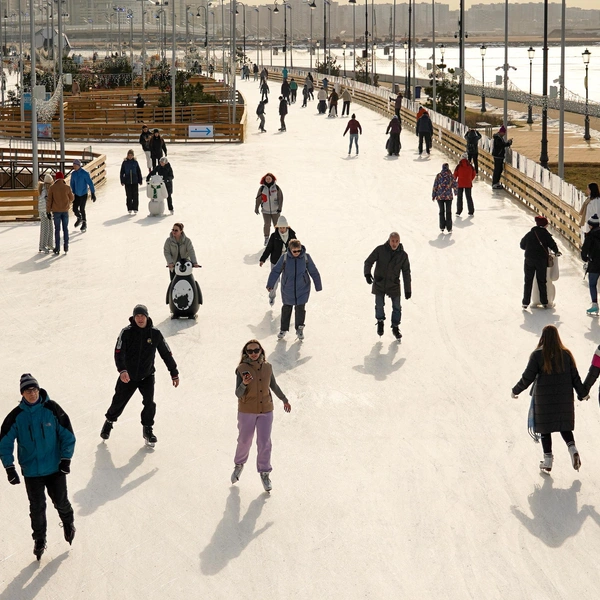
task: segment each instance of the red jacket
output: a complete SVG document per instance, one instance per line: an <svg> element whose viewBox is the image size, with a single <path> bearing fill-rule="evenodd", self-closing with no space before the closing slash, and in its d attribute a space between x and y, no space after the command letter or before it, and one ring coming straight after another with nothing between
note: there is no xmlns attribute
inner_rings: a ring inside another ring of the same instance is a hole
<svg viewBox="0 0 600 600"><path fill-rule="evenodd" d="M362 129L360 123L355 119L350 119L345 130L343 135L345 135L349 130L351 134L358 134L360 130L361 135L362 133Z"/></svg>
<svg viewBox="0 0 600 600"><path fill-rule="evenodd" d="M456 167L454 171L454 178L457 179L458 188L471 188L473 180L476 176L476 172L473 166L469 162L468 160L463 158Z"/></svg>

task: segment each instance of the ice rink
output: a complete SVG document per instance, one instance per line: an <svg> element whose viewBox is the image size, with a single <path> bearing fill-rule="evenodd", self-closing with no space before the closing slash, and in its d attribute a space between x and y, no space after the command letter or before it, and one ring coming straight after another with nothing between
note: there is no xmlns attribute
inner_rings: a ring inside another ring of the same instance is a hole
<svg viewBox="0 0 600 600"><path fill-rule="evenodd" d="M108 182L88 204L88 232L73 231L69 256L38 255L39 224L0 224L2 360L0 419L19 403L19 375L29 371L70 416L78 440L68 482L77 532L72 548L64 540L55 509L48 507L48 548L39 564L34 558L25 488L0 480L0 600L259 599L263 600L388 599L582 599L595 597L600 584L597 557L600 552L600 430L597 387L588 402L576 403L576 439L583 463L580 473L573 470L563 441L556 435L553 477L541 477L538 466L543 451L527 435L528 394L510 397L545 324L556 324L584 377L600 337L599 321L585 316L590 297L578 258L563 246L555 310L521 310L523 257L518 241L534 224L532 216L484 181L475 182L475 218L456 218L452 235L439 235L436 204L431 201L432 181L446 159L435 147L430 159L419 158L413 131L403 130L400 158L388 159L384 149L387 119L353 104L363 128L359 157L347 155L346 119L317 116L316 102L291 107L285 134L277 134L277 82L267 109L266 134L258 134L254 112L258 97L257 82L238 83L249 104L248 142L242 145L168 145L174 173L174 217L149 218L142 190L139 215L128 216L118 173L128 147L119 143L92 146L107 155ZM280 302L270 309L265 288L269 265L257 266L263 249L262 218L252 212L259 179L273 171L285 195L284 214L320 270L324 291L310 295L304 341L278 341ZM106 444L98 436L118 377L113 358L115 341L136 303L145 303L156 326L164 333L180 368L181 384L176 390L157 355L155 451L144 448L140 422L141 396L134 396ZM255 336L265 346L279 384L293 405L288 415L277 400L273 438L273 494L265 495L255 468L255 448L238 485L229 485L237 434L234 372L244 343ZM387 318L384 338L376 337L373 296L363 277L363 260L396 229L411 260L413 296L402 304L402 345L393 339ZM161 248L175 220L183 222L203 268L195 271L205 297L197 321L171 321L164 297L169 278ZM143 168L141 146L133 145Z"/></svg>

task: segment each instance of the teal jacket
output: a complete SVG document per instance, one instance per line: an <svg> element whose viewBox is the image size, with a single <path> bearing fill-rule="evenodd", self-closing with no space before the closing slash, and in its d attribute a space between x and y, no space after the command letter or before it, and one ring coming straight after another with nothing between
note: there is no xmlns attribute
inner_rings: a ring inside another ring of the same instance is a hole
<svg viewBox="0 0 600 600"><path fill-rule="evenodd" d="M0 458L5 468L14 465L14 442L17 441L18 462L25 477L40 477L56 473L61 459L72 459L76 439L68 416L56 402L50 400L45 390L40 389L40 401L34 405L30 405L23 398L19 404L5 419L0 429Z"/></svg>

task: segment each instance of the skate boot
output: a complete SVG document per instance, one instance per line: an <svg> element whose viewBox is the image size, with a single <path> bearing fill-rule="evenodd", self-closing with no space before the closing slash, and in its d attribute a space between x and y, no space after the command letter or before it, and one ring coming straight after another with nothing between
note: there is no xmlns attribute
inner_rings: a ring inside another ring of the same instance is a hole
<svg viewBox="0 0 600 600"><path fill-rule="evenodd" d="M277 336L277 339L280 340L284 338L287 332L282 330L282 331L279 332Z"/></svg>
<svg viewBox="0 0 600 600"><path fill-rule="evenodd" d="M86 232L87 230L87 225L86 221L83 221L80 231L82 232Z"/></svg>
<svg viewBox="0 0 600 600"><path fill-rule="evenodd" d="M153 448L156 444L157 440L156 436L153 434L153 430L152 426L144 426L143 429L143 435L146 445Z"/></svg>
<svg viewBox="0 0 600 600"><path fill-rule="evenodd" d="M34 540L34 547L33 552L36 557L37 560L39 561L44 552L46 548L46 541L45 537L40 539Z"/></svg>
<svg viewBox="0 0 600 600"><path fill-rule="evenodd" d="M268 472L261 472L260 474L262 483L264 488L266 492L270 492L272 489L272 485L270 479L270 473Z"/></svg>
<svg viewBox="0 0 600 600"><path fill-rule="evenodd" d="M392 329L393 335L395 336L396 340L400 341L402 337L402 335L400 331L398 326L393 326Z"/></svg>
<svg viewBox="0 0 600 600"><path fill-rule="evenodd" d="M300 326L296 329L296 333L299 340L303 341L304 340L304 336L303 329L304 331L304 326Z"/></svg>
<svg viewBox="0 0 600 600"><path fill-rule="evenodd" d="M77 218L74 225L75 228L79 227L81 225L82 221L81 217L77 217Z"/></svg>
<svg viewBox="0 0 600 600"><path fill-rule="evenodd" d="M239 481L239 479L244 468L244 464L236 464L232 474L231 477L231 483L234 484Z"/></svg>
<svg viewBox="0 0 600 600"><path fill-rule="evenodd" d="M545 473L550 473L552 468L553 460L553 454L549 453L545 453L544 456L544 460L540 462L540 470Z"/></svg>
<svg viewBox="0 0 600 600"><path fill-rule="evenodd" d="M264 246L267 246L269 240L269 236L265 236L264 239Z"/></svg>
<svg viewBox="0 0 600 600"><path fill-rule="evenodd" d="M377 323L377 335L381 337L384 333L384 324L383 320L378 320Z"/></svg>
<svg viewBox="0 0 600 600"><path fill-rule="evenodd" d="M567 447L571 456L572 464L573 468L578 471L579 471L581 464L580 456L575 445L573 444L572 444Z"/></svg>
<svg viewBox="0 0 600 600"><path fill-rule="evenodd" d="M64 537L67 542L71 545L75 535L76 529L73 523L62 523L61 525L63 528Z"/></svg>
<svg viewBox="0 0 600 600"><path fill-rule="evenodd" d="M100 435L102 439L107 440L109 439L113 426L113 422L112 422L107 419L104 424L101 431Z"/></svg>
<svg viewBox="0 0 600 600"><path fill-rule="evenodd" d="M598 303L592 303L590 308L586 311L588 315L598 315L599 311Z"/></svg>

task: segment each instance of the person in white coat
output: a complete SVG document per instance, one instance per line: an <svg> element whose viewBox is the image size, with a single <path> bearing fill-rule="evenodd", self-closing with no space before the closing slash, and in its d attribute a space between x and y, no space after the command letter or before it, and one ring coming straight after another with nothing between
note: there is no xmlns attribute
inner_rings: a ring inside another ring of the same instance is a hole
<svg viewBox="0 0 600 600"><path fill-rule="evenodd" d="M584 228L584 233L587 233L590 229L587 223L594 215L600 215L600 190L598 184L594 182L588 184L587 190L588 194L588 197L584 203L581 210L581 216L579 225Z"/></svg>
<svg viewBox="0 0 600 600"><path fill-rule="evenodd" d="M46 202L50 186L54 183L54 178L49 174L45 174L43 182L39 182L38 209L41 227L40 229L39 252L43 252L49 254L50 250L54 247L53 236L53 226L52 219L47 216Z"/></svg>

